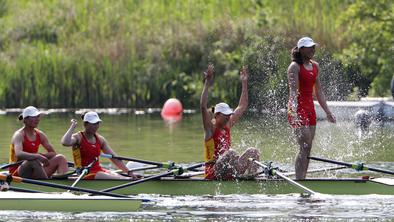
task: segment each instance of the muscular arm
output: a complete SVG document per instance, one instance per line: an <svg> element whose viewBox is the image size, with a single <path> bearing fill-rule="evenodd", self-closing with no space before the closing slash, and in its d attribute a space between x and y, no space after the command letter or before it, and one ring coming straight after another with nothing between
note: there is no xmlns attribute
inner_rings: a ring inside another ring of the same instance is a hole
<svg viewBox="0 0 394 222"><path fill-rule="evenodd" d="M70 127L64 135L61 140L61 144L64 146L74 146L78 141L78 140L75 134L74 136L73 133L77 125L77 121L73 119L71 121L71 125Z"/></svg>
<svg viewBox="0 0 394 222"><path fill-rule="evenodd" d="M49 142L48 138L47 137L43 132L39 131L40 135L41 141L42 146L47 150L47 153L41 154L43 155L47 158L50 159L56 155L56 153L53 147Z"/></svg>
<svg viewBox="0 0 394 222"><path fill-rule="evenodd" d="M30 153L23 151L23 135L21 131L17 131L13 136L12 141L11 141L14 146L15 155L18 160L34 160L38 159L41 162L45 162L46 157L38 153Z"/></svg>
<svg viewBox="0 0 394 222"><path fill-rule="evenodd" d="M299 73L300 69L299 65L295 62L293 62L289 65L287 73L288 74L289 94L289 99L291 107L288 107L290 112L296 112L297 110L298 102L297 98L299 91Z"/></svg>
<svg viewBox="0 0 394 222"><path fill-rule="evenodd" d="M116 154L109 145L106 139L103 137L99 135L97 136L99 137L102 147L102 149L103 153L108 154L110 154L114 156L118 156ZM129 171L129 170L126 166L122 161L117 159L111 158L110 161L125 173L127 174Z"/></svg>
<svg viewBox="0 0 394 222"><path fill-rule="evenodd" d="M235 114L231 115L229 123L231 128L234 125L243 114L246 110L248 105L248 72L246 67L244 66L240 72L240 78L242 86L242 89L240 98L239 103L237 107L234 111L234 113Z"/></svg>
<svg viewBox="0 0 394 222"><path fill-rule="evenodd" d="M205 140L206 140L212 137L212 131L213 125L212 127L211 117L207 109L208 97L208 93L210 85L212 85L213 81L214 68L213 65L209 65L207 70L204 74L204 84L200 100L200 109L202 116L203 125L205 136L204 134Z"/></svg>

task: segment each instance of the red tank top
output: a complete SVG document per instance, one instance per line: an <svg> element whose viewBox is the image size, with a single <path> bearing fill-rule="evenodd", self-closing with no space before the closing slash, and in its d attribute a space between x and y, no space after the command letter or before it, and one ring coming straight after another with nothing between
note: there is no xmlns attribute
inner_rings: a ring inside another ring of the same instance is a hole
<svg viewBox="0 0 394 222"><path fill-rule="evenodd" d="M35 130L36 139L34 141L30 141L26 133L24 133L22 145L23 146L23 150L24 152L33 153L38 153L38 150L41 143L40 134L38 130ZM16 162L18 161L16 156L15 153L14 146L15 145L11 144L10 151L10 162ZM13 166L15 167L10 167L9 170L10 173L14 173L18 168L20 166Z"/></svg>
<svg viewBox="0 0 394 222"><path fill-rule="evenodd" d="M313 92L313 88L316 82L317 77L318 75L318 71L317 66L313 61L312 63L312 70L308 70L303 66L305 65L300 65L299 80L299 94L297 99L298 101L298 109L300 109L309 110L314 109L313 96L312 97Z"/></svg>
<svg viewBox="0 0 394 222"><path fill-rule="evenodd" d="M214 156L215 160L221 155L225 152L230 149L231 143L230 127L226 126L222 129L220 129L216 128L213 135L213 138L215 146Z"/></svg>
<svg viewBox="0 0 394 222"><path fill-rule="evenodd" d="M95 133L95 142L94 144L90 143L89 142L83 132L81 132L81 142L79 147L81 160L81 164L83 167L87 166L91 163L93 162L96 157L99 158L101 153L101 144L99 139L97 135ZM96 161L90 169L91 173L99 171L103 170L102 169L99 163L99 161Z"/></svg>
<svg viewBox="0 0 394 222"><path fill-rule="evenodd" d="M221 155L230 149L231 143L231 139L230 128L226 125L223 129L215 128L215 130L211 139L213 139L214 143L214 160L216 161L220 155ZM213 179L215 178L214 167L214 163L207 163L205 166L205 178L208 179Z"/></svg>

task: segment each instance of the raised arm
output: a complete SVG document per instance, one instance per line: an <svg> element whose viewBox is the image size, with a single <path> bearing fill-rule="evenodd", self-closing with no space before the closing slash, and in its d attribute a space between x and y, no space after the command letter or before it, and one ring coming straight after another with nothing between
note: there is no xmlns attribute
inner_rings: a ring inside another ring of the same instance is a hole
<svg viewBox="0 0 394 222"><path fill-rule="evenodd" d="M288 76L289 92L289 101L290 103L288 108L288 112L294 117L296 117L297 113L298 102L297 98L299 91L299 73L300 69L299 65L295 62L292 62L289 66L287 72Z"/></svg>
<svg viewBox="0 0 394 222"><path fill-rule="evenodd" d="M77 125L77 120L73 119L71 119L71 123L70 127L64 135L61 140L61 144L64 146L72 146L76 144L78 142L76 137L72 135Z"/></svg>
<svg viewBox="0 0 394 222"><path fill-rule="evenodd" d="M205 134L205 140L209 139L212 135L212 131L213 125L212 127L211 117L208 111L207 105L208 101L208 92L209 87L213 84L214 71L214 67L211 63L204 74L204 84L200 100L200 109L202 116L203 126Z"/></svg>
<svg viewBox="0 0 394 222"><path fill-rule="evenodd" d="M321 86L319 78L318 77L314 86L314 90L316 98L318 101L320 105L325 112L327 116L327 119L329 122L336 123L336 119L334 115L333 115L329 109L328 105L327 104L325 96L321 88ZM319 67L318 68L319 70Z"/></svg>
<svg viewBox="0 0 394 222"><path fill-rule="evenodd" d="M231 115L229 122L230 127L232 127L238 120L243 114L246 110L248 105L248 71L246 67L247 66L243 66L240 72L240 78L242 86L242 89L240 98L239 103L235 110L233 115Z"/></svg>

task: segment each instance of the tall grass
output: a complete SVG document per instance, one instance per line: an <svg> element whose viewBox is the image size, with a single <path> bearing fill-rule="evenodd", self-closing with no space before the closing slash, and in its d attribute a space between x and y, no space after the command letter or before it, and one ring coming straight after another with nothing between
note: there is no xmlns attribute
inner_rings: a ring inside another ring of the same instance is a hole
<svg viewBox="0 0 394 222"><path fill-rule="evenodd" d="M240 90L238 71L242 64L254 66L247 53L254 44L252 40L269 38L276 33L280 33L279 57L273 55L272 59L281 58L275 73L283 75L286 64L284 55L288 53L288 42L293 41L301 35L311 34L328 45L336 45L335 21L329 18L344 5L339 1L309 1L309 5L302 1L275 1L209 0L158 0L77 0L73 1L63 0L55 1L21 0L17 1L3 0L0 3L0 25L3 31L0 35L1 58L0 69L4 74L0 76L0 107L19 107L29 105L44 107L136 107L159 106L169 97L178 97L186 107L196 107L201 89L201 74L209 62L215 63L217 72L216 84L212 93L212 101L225 100L233 104L237 103ZM274 88L277 83L271 78L263 87L254 89L265 91ZM252 72L261 74L267 67L260 65L260 69ZM289 38L282 36L284 32Z"/></svg>

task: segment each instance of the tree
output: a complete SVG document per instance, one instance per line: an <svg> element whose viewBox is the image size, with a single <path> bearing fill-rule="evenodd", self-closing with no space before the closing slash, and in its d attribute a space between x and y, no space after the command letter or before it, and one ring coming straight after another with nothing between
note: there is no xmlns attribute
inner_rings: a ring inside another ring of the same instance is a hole
<svg viewBox="0 0 394 222"><path fill-rule="evenodd" d="M341 55L337 55L345 65L352 66L356 66L360 73L356 83L360 88L361 92L361 96L369 95L376 96L386 96L390 95L390 81L393 75L394 65L394 58L393 54L394 50L394 4L392 0L387 0L365 1L359 0L352 3L341 16L340 23L344 31L344 36L346 43Z"/></svg>

